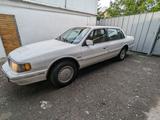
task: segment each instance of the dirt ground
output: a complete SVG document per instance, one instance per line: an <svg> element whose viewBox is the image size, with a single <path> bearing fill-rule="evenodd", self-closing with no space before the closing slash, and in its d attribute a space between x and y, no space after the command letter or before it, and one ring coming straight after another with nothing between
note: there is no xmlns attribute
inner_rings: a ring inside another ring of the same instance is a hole
<svg viewBox="0 0 160 120"><path fill-rule="evenodd" d="M84 69L80 71L79 75L76 81L70 85L66 87L61 89L57 89L53 88L51 84L47 81L42 82L26 86L18 86L8 82L0 70L0 120L160 120L160 57L149 56L145 56L141 54L133 53L129 53L128 57L123 61L119 62L112 59L92 66Z"/></svg>

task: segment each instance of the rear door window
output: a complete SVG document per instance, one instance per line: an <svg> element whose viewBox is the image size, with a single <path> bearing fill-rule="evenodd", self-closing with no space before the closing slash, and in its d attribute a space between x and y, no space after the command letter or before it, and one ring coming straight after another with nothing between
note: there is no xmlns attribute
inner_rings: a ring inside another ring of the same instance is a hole
<svg viewBox="0 0 160 120"><path fill-rule="evenodd" d="M114 40L124 39L125 37L123 33L120 29L108 28L107 31L107 36L109 41Z"/></svg>

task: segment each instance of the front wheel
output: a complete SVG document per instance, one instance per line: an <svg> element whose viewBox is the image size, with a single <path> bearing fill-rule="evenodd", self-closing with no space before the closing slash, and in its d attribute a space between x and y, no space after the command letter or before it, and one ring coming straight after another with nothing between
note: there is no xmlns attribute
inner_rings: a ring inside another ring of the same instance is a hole
<svg viewBox="0 0 160 120"><path fill-rule="evenodd" d="M55 87L60 88L68 85L74 81L77 76L78 70L78 69L75 63L71 61L65 61L58 63L58 64L51 68L48 78Z"/></svg>
<svg viewBox="0 0 160 120"><path fill-rule="evenodd" d="M126 56L127 52L127 48L123 48L120 52L118 56L117 55L118 60L124 60Z"/></svg>

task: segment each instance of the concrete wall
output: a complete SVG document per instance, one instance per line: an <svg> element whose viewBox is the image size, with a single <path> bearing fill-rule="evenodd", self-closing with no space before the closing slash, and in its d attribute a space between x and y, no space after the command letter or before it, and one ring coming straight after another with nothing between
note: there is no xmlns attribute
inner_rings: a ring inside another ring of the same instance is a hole
<svg viewBox="0 0 160 120"><path fill-rule="evenodd" d="M85 13L97 14L97 0L67 0L67 5L66 5L68 10L69 9L80 11L87 12Z"/></svg>
<svg viewBox="0 0 160 120"><path fill-rule="evenodd" d="M56 7L66 8L65 7L65 0L21 0L24 1L34 3L45 5Z"/></svg>
<svg viewBox="0 0 160 120"><path fill-rule="evenodd" d="M3 1L1 5L0 3L0 14L10 14L15 15L16 20L18 29L20 36L22 45L24 45L40 41L51 39L56 37L61 33L62 33L69 28L75 26L95 25L96 23L96 16L93 15L68 11L55 9L56 8L50 8L43 6L44 7L40 7L36 5L21 3L10 2L9 4Z"/></svg>
<svg viewBox="0 0 160 120"><path fill-rule="evenodd" d="M0 36L0 59L4 57L6 57L5 51L3 45L1 38Z"/></svg>
<svg viewBox="0 0 160 120"><path fill-rule="evenodd" d="M127 33L125 34L130 35L134 36L135 40L135 44L132 50L135 51L150 54L154 54L153 49L155 46L156 45L155 42L160 25L160 12L156 12L154 13L150 13L142 14L127 16L118 17L102 20L97 24L101 25L116 26L123 28L122 29Z"/></svg>
<svg viewBox="0 0 160 120"><path fill-rule="evenodd" d="M46 5L51 6L57 7L64 8L72 10L84 12L93 14L97 14L97 0L22 0L25 1L32 2L34 3Z"/></svg>

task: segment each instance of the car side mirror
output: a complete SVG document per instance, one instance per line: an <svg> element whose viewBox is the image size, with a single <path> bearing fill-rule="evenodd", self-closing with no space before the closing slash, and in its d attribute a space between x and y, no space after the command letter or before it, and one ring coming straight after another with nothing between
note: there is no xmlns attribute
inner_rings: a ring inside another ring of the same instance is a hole
<svg viewBox="0 0 160 120"><path fill-rule="evenodd" d="M86 45L89 46L93 46L94 44L92 40L86 40Z"/></svg>

